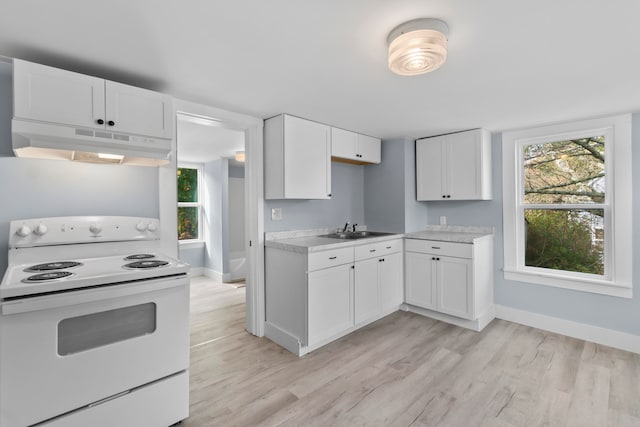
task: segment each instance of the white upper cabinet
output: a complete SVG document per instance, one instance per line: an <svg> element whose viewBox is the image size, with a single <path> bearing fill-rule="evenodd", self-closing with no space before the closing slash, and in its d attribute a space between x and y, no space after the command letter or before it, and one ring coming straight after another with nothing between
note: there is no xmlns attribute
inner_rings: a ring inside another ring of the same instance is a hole
<svg viewBox="0 0 640 427"><path fill-rule="evenodd" d="M15 59L14 64L14 116L26 119L100 129L105 129L105 81L102 79ZM97 122L102 119L101 125Z"/></svg>
<svg viewBox="0 0 640 427"><path fill-rule="evenodd" d="M491 140L490 133L482 128L469 131L416 140L416 164L417 200L429 201L440 200L488 200L492 199L491 178Z"/></svg>
<svg viewBox="0 0 640 427"><path fill-rule="evenodd" d="M331 154L333 160L359 164L373 164L380 163L381 159L381 140L377 138L338 128L331 127Z"/></svg>
<svg viewBox="0 0 640 427"><path fill-rule="evenodd" d="M106 107L107 129L134 134L166 138L172 138L171 132L172 114L171 99L166 95L156 92L114 82L106 81Z"/></svg>
<svg viewBox="0 0 640 427"><path fill-rule="evenodd" d="M16 59L14 63L14 116L23 119L126 133L159 138L172 138L172 114L171 97L163 94L94 77Z"/></svg>
<svg viewBox="0 0 640 427"><path fill-rule="evenodd" d="M329 199L331 195L331 135L330 126L288 115L282 114L265 121L264 136L264 155L265 199Z"/></svg>

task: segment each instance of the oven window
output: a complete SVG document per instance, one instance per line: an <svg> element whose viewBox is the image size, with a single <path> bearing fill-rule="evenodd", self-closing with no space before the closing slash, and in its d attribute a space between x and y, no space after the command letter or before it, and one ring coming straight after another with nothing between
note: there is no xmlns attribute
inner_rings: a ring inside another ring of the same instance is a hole
<svg viewBox="0 0 640 427"><path fill-rule="evenodd" d="M146 303L137 305L65 319L58 323L58 355L65 356L80 352L137 337L152 333L156 328L156 303Z"/></svg>

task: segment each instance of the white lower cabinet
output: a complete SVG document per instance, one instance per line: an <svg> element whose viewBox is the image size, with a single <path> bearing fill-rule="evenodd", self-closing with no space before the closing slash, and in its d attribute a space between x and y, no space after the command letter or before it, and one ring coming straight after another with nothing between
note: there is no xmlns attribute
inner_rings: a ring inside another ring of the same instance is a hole
<svg viewBox="0 0 640 427"><path fill-rule="evenodd" d="M470 243L458 243L413 239L405 239L405 263L406 279L405 283L406 303L413 307L425 309L457 318L468 320L472 323L458 323L463 326L478 330L485 326L493 317L493 294L492 255L493 251L492 236L485 236Z"/></svg>
<svg viewBox="0 0 640 427"><path fill-rule="evenodd" d="M353 303L354 297L352 265L347 264L311 272L308 275L308 345L313 345L353 326L354 322L354 310Z"/></svg>
<svg viewBox="0 0 640 427"><path fill-rule="evenodd" d="M378 268L380 263L378 258L372 258L366 260L355 262L355 323L361 323L376 315L380 312L380 289L378 277L379 275Z"/></svg>
<svg viewBox="0 0 640 427"><path fill-rule="evenodd" d="M302 355L397 310L403 301L402 239L343 247L324 251L315 251L308 254L268 247L265 251L266 279L266 312L265 335L295 354Z"/></svg>

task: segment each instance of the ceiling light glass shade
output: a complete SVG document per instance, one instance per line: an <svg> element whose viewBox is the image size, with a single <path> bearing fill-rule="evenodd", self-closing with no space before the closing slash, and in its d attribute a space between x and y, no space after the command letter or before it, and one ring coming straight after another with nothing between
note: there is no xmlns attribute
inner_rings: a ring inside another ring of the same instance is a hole
<svg viewBox="0 0 640 427"><path fill-rule="evenodd" d="M410 21L400 25L391 32L387 40L389 45L388 56L388 66L394 73L405 76L424 74L435 70L444 64L447 56L447 42L448 28L447 24L440 20L427 18Z"/></svg>
<svg viewBox="0 0 640 427"><path fill-rule="evenodd" d="M235 160L241 162L245 162L245 152L243 151L237 151L235 154Z"/></svg>

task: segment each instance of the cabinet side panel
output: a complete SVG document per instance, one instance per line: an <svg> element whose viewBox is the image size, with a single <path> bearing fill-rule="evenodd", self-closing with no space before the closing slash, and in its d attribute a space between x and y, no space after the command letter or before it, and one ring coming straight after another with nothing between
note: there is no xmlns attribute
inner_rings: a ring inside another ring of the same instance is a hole
<svg viewBox="0 0 640 427"><path fill-rule="evenodd" d="M482 129L481 134L482 144L481 177L481 200L491 200L493 195L492 194L492 148L491 134L488 130Z"/></svg>
<svg viewBox="0 0 640 427"><path fill-rule="evenodd" d="M305 269L306 265L306 257L302 254L270 248L265 248L265 256L266 278L265 284L266 310L266 321L297 337L301 343L306 343L306 290L307 286Z"/></svg>
<svg viewBox="0 0 640 427"><path fill-rule="evenodd" d="M493 273L493 236L487 236L475 241L473 246L474 250L473 256L475 288L475 311L476 317L481 315L494 305L494 301L493 290L494 286Z"/></svg>
<svg viewBox="0 0 640 427"><path fill-rule="evenodd" d="M265 199L282 199L284 196L284 153L283 114L266 120L264 126L264 183Z"/></svg>

